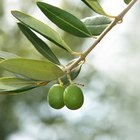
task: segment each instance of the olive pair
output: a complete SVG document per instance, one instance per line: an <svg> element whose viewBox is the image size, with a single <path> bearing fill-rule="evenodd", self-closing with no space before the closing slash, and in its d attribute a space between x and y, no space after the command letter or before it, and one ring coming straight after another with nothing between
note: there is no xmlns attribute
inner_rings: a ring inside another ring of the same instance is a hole
<svg viewBox="0 0 140 140"><path fill-rule="evenodd" d="M78 109L83 105L84 99L83 93L81 89L77 86L73 84L69 85L66 89L62 86L58 84L54 84L56 85L53 85L50 89L48 93L48 102L51 107L55 109L60 109L66 105L66 107L72 110L74 110Z"/></svg>

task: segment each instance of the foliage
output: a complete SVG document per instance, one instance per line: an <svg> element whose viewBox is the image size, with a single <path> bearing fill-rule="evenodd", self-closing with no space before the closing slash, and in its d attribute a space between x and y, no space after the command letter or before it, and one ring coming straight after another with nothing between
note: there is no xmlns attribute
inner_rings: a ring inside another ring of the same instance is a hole
<svg viewBox="0 0 140 140"><path fill-rule="evenodd" d="M81 67L84 63L86 57L91 51L100 41L107 33L109 31L116 25L116 23L120 21L130 8L130 5L127 10L124 10L117 18L106 13L100 4L97 0L82 0L85 4L95 12L101 16L87 17L82 20L78 19L77 17L70 13L64 10L54 6L48 4L43 2L37 2L37 5L44 14L56 25L63 30L77 37L84 38L90 38L99 36L99 39L88 49L84 52L77 52L70 47L57 32L46 24L31 16L22 12L18 11L12 11L12 15L19 20L18 26L23 33L27 38L33 45L38 52L44 56L47 60L45 61L29 59L21 58L15 55L8 53L4 52L0 52L0 66L7 71L12 72L16 77L4 77L0 78L0 93L2 94L6 93L7 94L14 94L35 88L46 85L50 82L57 81L61 85L73 84L72 80L74 80L78 75L80 73ZM52 43L64 50L70 55L80 57L76 60L74 59L73 61L65 66L61 63L59 59L49 46L49 45L44 42L36 33L40 34L47 39ZM127 4L131 1L123 1Z"/></svg>
<svg viewBox="0 0 140 140"><path fill-rule="evenodd" d="M139 72L140 68L139 65L140 61L139 48L140 44L138 40L139 36L139 26L140 22L139 17L139 7L137 4L133 12L130 11L129 15L124 19L122 32L120 28L115 28L98 46L86 60L87 63L82 68L80 75L76 81L85 84L85 88L82 88L84 92L85 100L84 106L79 111L71 111L65 108L59 111L54 110L49 107L46 102L46 96L49 86L53 84L51 82L46 86L27 91L26 94L21 94L17 96L8 96L6 93L5 96L0 96L0 138L3 140L22 139L32 139L37 140L46 139L55 140L59 139L62 140L66 139L69 140L73 139L80 140L112 139L111 140L121 139L125 140L140 139L138 131L140 128L140 115L139 110L140 106L139 102L140 98L139 93L140 93L139 82ZM21 1L17 0L9 3L9 0L0 0L4 1L4 13L7 14L0 19L1 30L5 33L0 32L0 49L4 51L11 52L23 57L34 59L38 59L45 60L33 47L30 43L18 29L16 25L10 20L5 20L8 12L10 16L9 7L15 7L27 13L36 14L35 4L30 1ZM65 0L67 1L62 1L60 6L81 19L94 14L91 10L79 1L73 1ZM60 32L63 38L73 50L84 50L96 39L86 39L74 37L64 32ZM72 57L63 50L48 42L47 43L62 63L67 63ZM9 72L3 71L2 76L11 77ZM115 6L117 10L117 0L115 0L115 4L110 6ZM135 29L135 35L131 34ZM59 32L59 28L54 28ZM98 62L97 63L97 59L102 61ZM7 32L7 28L11 30ZM0 68L0 72L4 69ZM106 61L106 58L111 59ZM57 2L60 0L53 0ZM3 4L0 4L1 8Z"/></svg>

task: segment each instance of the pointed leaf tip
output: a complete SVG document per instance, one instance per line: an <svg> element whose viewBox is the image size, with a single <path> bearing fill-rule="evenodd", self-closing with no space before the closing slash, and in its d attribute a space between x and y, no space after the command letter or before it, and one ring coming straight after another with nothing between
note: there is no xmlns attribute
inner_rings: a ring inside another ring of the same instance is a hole
<svg viewBox="0 0 140 140"><path fill-rule="evenodd" d="M83 2L90 8L95 12L99 14L107 16L106 12L104 10L98 1L99 0L82 0L82 2Z"/></svg>
<svg viewBox="0 0 140 140"><path fill-rule="evenodd" d="M133 0L124 0L125 3L128 4Z"/></svg>

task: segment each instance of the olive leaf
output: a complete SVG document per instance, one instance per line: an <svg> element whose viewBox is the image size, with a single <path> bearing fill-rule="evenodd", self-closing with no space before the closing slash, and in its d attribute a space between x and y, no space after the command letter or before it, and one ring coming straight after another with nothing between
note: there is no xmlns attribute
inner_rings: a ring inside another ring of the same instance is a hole
<svg viewBox="0 0 140 140"><path fill-rule="evenodd" d="M124 0L125 3L128 4L133 0Z"/></svg>
<svg viewBox="0 0 140 140"><path fill-rule="evenodd" d="M89 37L91 36L90 32L89 32L84 24L76 17L70 13L69 13L66 11L54 6L50 5L46 3L41 2L37 2L38 7L39 7L44 14L54 23L60 28L65 31L73 35L80 37Z"/></svg>
<svg viewBox="0 0 140 140"><path fill-rule="evenodd" d="M34 88L37 87L36 81L27 80L19 78L13 77L2 77L4 78L0 78L0 94L13 94L29 90Z"/></svg>
<svg viewBox="0 0 140 140"><path fill-rule="evenodd" d="M0 60L11 58L15 58L20 57L15 54L3 51L0 51Z"/></svg>
<svg viewBox="0 0 140 140"><path fill-rule="evenodd" d="M35 86L28 86L26 87L12 91L0 90L0 95L15 95L24 94L25 92L26 91L36 88Z"/></svg>
<svg viewBox="0 0 140 140"><path fill-rule="evenodd" d="M81 20L86 26L89 31L90 31L93 36L97 36L101 34L104 30L112 21L111 19L105 16L91 16L93 17L88 17Z"/></svg>
<svg viewBox="0 0 140 140"><path fill-rule="evenodd" d="M42 35L49 40L58 46L71 53L73 51L70 48L64 41L56 31L51 28L46 24L45 24L42 22L31 16L26 14L19 11L13 11L11 12L13 16L23 23L27 26L34 30L35 31Z"/></svg>
<svg viewBox="0 0 140 140"><path fill-rule="evenodd" d="M56 64L60 65L60 63L58 59L46 43L42 40L34 33L26 26L24 24L20 23L18 23L18 25L20 29L28 39L34 46L38 51L39 52L45 57L52 62Z"/></svg>
<svg viewBox="0 0 140 140"><path fill-rule="evenodd" d="M62 76L63 74L64 76L64 73L58 66L53 63L49 61L34 60L30 59L18 58L14 58L10 59L4 60L0 62L0 66L7 70L11 72L25 76L32 79L39 80L49 81L54 80Z"/></svg>
<svg viewBox="0 0 140 140"><path fill-rule="evenodd" d="M90 8L95 12L102 15L108 16L98 1L99 0L82 0L82 2L83 2Z"/></svg>

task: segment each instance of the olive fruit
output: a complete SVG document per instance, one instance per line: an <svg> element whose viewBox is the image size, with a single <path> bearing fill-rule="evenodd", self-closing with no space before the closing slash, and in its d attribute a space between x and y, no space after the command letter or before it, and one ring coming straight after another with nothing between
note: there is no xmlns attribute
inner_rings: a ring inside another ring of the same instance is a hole
<svg viewBox="0 0 140 140"><path fill-rule="evenodd" d="M63 93L64 93L64 87L60 85L56 84L54 85L50 88L50 89L48 93L48 95L47 99L50 106L55 109L62 109L60 108L64 107Z"/></svg>
<svg viewBox="0 0 140 140"><path fill-rule="evenodd" d="M64 102L67 108L72 109L70 110L74 110L78 109L83 105L84 99L83 93L81 89L77 86L73 84L73 85L68 86L65 90L64 93Z"/></svg>

